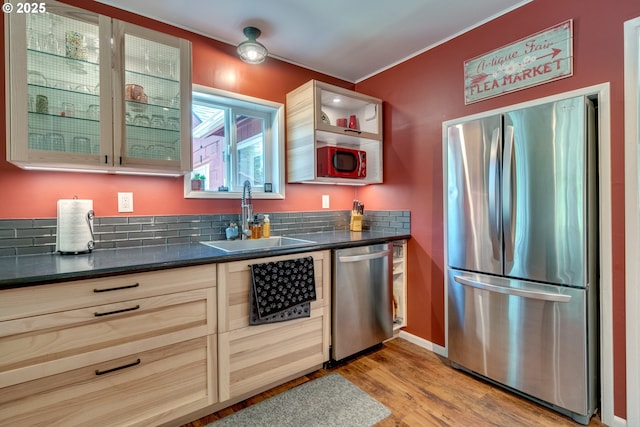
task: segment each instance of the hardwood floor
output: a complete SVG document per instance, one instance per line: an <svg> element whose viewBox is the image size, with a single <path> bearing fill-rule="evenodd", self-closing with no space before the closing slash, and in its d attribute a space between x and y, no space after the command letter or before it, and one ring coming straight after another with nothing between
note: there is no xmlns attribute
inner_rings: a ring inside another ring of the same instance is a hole
<svg viewBox="0 0 640 427"><path fill-rule="evenodd" d="M319 370L189 424L182 427L200 427L305 382L333 372L339 373L390 409L392 414L377 425L381 427L396 426L454 426L458 427L475 426L529 426L544 427L581 426L569 418L472 376L451 368L447 360L431 352L398 337L384 344L382 348L337 367ZM592 418L590 426L604 426L597 415Z"/></svg>

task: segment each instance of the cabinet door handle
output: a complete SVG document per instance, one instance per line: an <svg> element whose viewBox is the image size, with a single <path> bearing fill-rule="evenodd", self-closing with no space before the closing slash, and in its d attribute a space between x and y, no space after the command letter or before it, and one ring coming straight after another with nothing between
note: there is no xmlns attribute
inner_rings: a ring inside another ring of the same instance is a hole
<svg viewBox="0 0 640 427"><path fill-rule="evenodd" d="M98 293L105 292L120 290L126 289L135 288L140 286L139 283L134 283L136 284L122 286L120 287L109 288L101 289L93 289L94 293Z"/></svg>
<svg viewBox="0 0 640 427"><path fill-rule="evenodd" d="M136 361L128 364L113 368L102 371L98 369L95 371L95 375L100 376L98 375L103 375L116 371L128 368L139 365L141 363L141 359L139 357Z"/></svg>
<svg viewBox="0 0 640 427"><path fill-rule="evenodd" d="M359 134L363 133L361 132L363 131L353 129L349 129L348 128L344 129L344 132L351 132Z"/></svg>
<svg viewBox="0 0 640 427"><path fill-rule="evenodd" d="M127 312L132 311L134 311L140 308L140 305L137 305L133 307L102 313L96 312L94 314L95 317L98 317L110 315Z"/></svg>

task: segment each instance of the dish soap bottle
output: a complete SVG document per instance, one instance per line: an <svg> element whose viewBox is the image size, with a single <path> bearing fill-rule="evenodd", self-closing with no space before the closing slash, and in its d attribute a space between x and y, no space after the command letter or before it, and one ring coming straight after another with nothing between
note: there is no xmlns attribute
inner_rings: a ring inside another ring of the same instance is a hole
<svg viewBox="0 0 640 427"><path fill-rule="evenodd" d="M269 216L270 215L266 214L264 215L264 219L262 227L262 235L265 239L266 238L270 237L270 221Z"/></svg>

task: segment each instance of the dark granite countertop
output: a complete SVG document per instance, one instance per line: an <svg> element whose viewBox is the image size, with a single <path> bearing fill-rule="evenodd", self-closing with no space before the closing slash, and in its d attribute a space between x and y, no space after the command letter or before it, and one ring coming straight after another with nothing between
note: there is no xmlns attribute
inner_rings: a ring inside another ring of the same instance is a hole
<svg viewBox="0 0 640 427"><path fill-rule="evenodd" d="M68 255L53 254L0 257L0 289L31 286L57 282L92 278L170 268L212 263L216 263L318 250L335 249L379 243L411 238L409 234L401 234L367 231L359 232L337 231L291 235L286 236L309 240L315 242L304 245L253 250L229 253L200 243L191 244L98 250L88 254Z"/></svg>

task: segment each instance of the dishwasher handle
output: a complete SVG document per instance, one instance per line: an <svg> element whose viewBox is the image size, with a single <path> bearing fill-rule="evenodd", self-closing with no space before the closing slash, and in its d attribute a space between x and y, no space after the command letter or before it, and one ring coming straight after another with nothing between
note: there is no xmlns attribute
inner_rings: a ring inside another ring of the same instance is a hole
<svg viewBox="0 0 640 427"><path fill-rule="evenodd" d="M487 291L505 294L546 301L565 303L570 302L572 296L563 294L545 292L505 287L482 282L465 277L457 275L453 277L455 281L464 285Z"/></svg>
<svg viewBox="0 0 640 427"><path fill-rule="evenodd" d="M368 260L375 259L383 258L391 255L391 250L383 250L385 251L380 251L364 254L358 255L354 255L338 256L338 260L343 263L352 262L356 262Z"/></svg>

